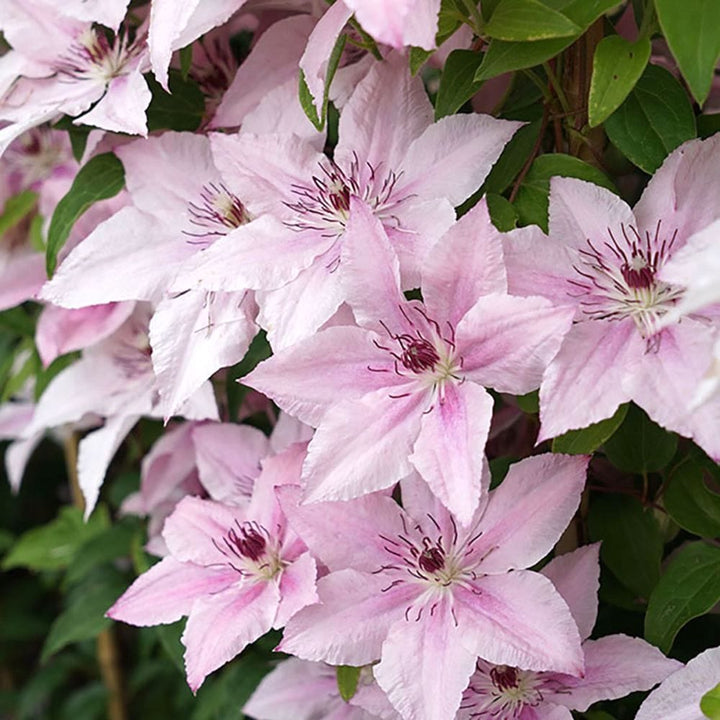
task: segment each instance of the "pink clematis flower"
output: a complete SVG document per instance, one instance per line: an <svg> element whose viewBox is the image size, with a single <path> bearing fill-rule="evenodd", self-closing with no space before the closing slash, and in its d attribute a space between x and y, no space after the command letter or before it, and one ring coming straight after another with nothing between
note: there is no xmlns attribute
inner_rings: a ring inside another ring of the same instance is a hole
<svg viewBox="0 0 720 720"><path fill-rule="evenodd" d="M146 135L147 131L145 112L152 96L142 74L147 59L143 37L132 43L120 32L110 41L101 29L96 29L89 23L62 15L54 4L40 0L5 0L0 27L12 48L11 57L17 58L15 77L0 84L0 121L6 121L6 126L0 129L0 155L12 140L25 131L64 113L78 118L78 122L116 132Z"/></svg>
<svg viewBox="0 0 720 720"><path fill-rule="evenodd" d="M699 706L703 695L717 686L720 681L720 646L705 651L693 659L685 666L666 679L643 703L638 711L635 720L708 720Z"/></svg>
<svg viewBox="0 0 720 720"><path fill-rule="evenodd" d="M554 558L541 572L550 579L567 603L580 631L585 662L585 671L581 677L554 672L525 670L505 665L495 665L479 659L456 720L572 720L571 710L585 711L595 701L620 698L631 692L649 689L681 666L677 661L665 658L661 652L641 639L620 635L604 637L597 640L587 640L597 616L597 594L599 575L598 545L581 547L572 553Z"/></svg>
<svg viewBox="0 0 720 720"><path fill-rule="evenodd" d="M269 234L246 228L247 243L221 239L194 262L182 283L211 290L259 289L260 321L275 350L311 335L332 316L345 298L341 284L341 247L347 235L351 196L361 199L382 223L400 257L404 289L418 286L421 258L454 221L454 208L478 188L519 124L479 115L456 115L432 124L432 107L419 78L411 78L404 59L396 55L375 64L341 112L339 139L332 161L294 134L241 132L236 135L217 135L211 139L215 160L229 186L242 198L253 215L266 213L278 219L278 228Z"/></svg>
<svg viewBox="0 0 720 720"><path fill-rule="evenodd" d="M482 492L480 479L493 402L485 386L519 395L538 386L543 372L569 326L573 311L555 308L545 298L515 298L507 295L500 237L492 225L484 201L464 216L430 252L422 272L423 303L406 301L402 293L397 258L379 221L362 201L352 197L346 239L342 249L343 289L360 327L332 327L269 358L243 381L270 396L280 407L318 429L311 443L303 474L307 501L346 499L391 486L416 468L435 494L464 525L472 519Z"/></svg>
<svg viewBox="0 0 720 720"><path fill-rule="evenodd" d="M193 692L199 688L206 676L239 654L246 646L273 628L280 628L301 608L316 601L315 583L316 565L304 545L288 527L274 495L274 487L297 481L304 447L296 444L282 454L266 461L247 509L236 508L197 498L185 497L166 522L162 534L171 554L139 577L106 614L110 617L139 627L173 622L187 614L188 620L183 636L187 680Z"/></svg>
<svg viewBox="0 0 720 720"><path fill-rule="evenodd" d="M510 292L521 294L541 294L576 311L575 323L547 371L540 389L541 440L611 417L620 404L633 400L661 425L693 439L713 457L720 458L720 436L715 432L720 407L708 404L690 414L685 406L710 363L714 332L707 318L715 314L710 308L668 327L662 327L663 319L683 297L683 288L660 279L664 264L696 233L720 216L720 206L717 202L717 159L720 152L720 136L691 141L674 150L650 181L634 211L608 190L570 177L551 180L549 238L533 227L512 233L505 245Z"/></svg>
<svg viewBox="0 0 720 720"><path fill-rule="evenodd" d="M298 505L300 488L284 488L278 491L289 521L314 554L332 571L318 582L319 603L303 610L289 622L279 649L308 660L359 666L381 659L373 669L376 680L398 712L408 720L453 720L479 656L491 663L581 675L584 669L578 629L565 603L548 578L527 569L551 550L576 510L585 479L586 456L541 455L516 463L498 488L489 493L467 529L460 528L440 503L415 479L402 485L403 510L390 497L378 493L347 502Z"/></svg>

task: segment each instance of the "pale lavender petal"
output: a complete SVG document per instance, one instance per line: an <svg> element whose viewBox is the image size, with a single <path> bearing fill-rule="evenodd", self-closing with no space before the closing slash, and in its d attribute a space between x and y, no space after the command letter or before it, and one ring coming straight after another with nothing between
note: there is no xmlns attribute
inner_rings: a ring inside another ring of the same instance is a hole
<svg viewBox="0 0 720 720"><path fill-rule="evenodd" d="M409 456L420 427L420 421L425 401L423 392L413 392L413 385L389 389L384 388L369 394L357 401L345 401L333 406L324 416L309 446L303 476L306 486L305 501L346 500L391 486L412 472ZM393 390L397 391L398 397L391 397Z"/></svg>
<svg viewBox="0 0 720 720"><path fill-rule="evenodd" d="M622 697L632 692L648 690L682 667L678 661L666 658L658 649L641 639L622 635L613 635L594 640L588 640L582 645L585 656L585 675L581 678L566 678L567 691L555 693L550 697L551 701L574 710L584 711L592 704L600 700L611 700Z"/></svg>
<svg viewBox="0 0 720 720"><path fill-rule="evenodd" d="M507 665L532 670L552 670L581 676L584 666L578 631L568 608L549 580L538 573L519 570L501 575L483 576L473 583L473 590L457 585L453 590L456 614L461 632L461 640L465 647L492 664Z"/></svg>
<svg viewBox="0 0 720 720"><path fill-rule="evenodd" d="M189 686L195 692L209 674L231 660L249 644L270 630L274 621L279 601L279 591L276 583L262 581L245 587L230 587L213 595L200 597L193 605L181 640L186 647L185 658L186 673Z"/></svg>
<svg viewBox="0 0 720 720"><path fill-rule="evenodd" d="M585 640L591 634L597 616L599 580L599 543L578 548L574 551L554 558L540 572L550 579L567 604L578 627L581 639Z"/></svg>
<svg viewBox="0 0 720 720"><path fill-rule="evenodd" d="M454 514L462 525L468 525L473 518L481 498L484 454L492 413L493 399L485 389L471 381L460 385L447 383L442 391L442 398L436 399L433 408L422 416L420 432L414 445L410 461L447 509Z"/></svg>
<svg viewBox="0 0 720 720"><path fill-rule="evenodd" d="M274 628L282 628L298 611L307 606L319 602L316 590L316 583L317 569L315 561L309 553L304 553L299 557L288 567L283 570L279 587L281 596L276 617L274 623Z"/></svg>
<svg viewBox="0 0 720 720"><path fill-rule="evenodd" d="M443 318L455 326L477 301L480 297L490 294L500 294L508 292L501 236L492 224L484 198L459 220L431 250L426 260L422 274L422 285L423 299L431 316Z"/></svg>
<svg viewBox="0 0 720 720"><path fill-rule="evenodd" d="M548 453L528 458L512 465L501 485L491 492L489 501L481 521L482 536L474 544L474 556L484 556L478 568L485 573L504 573L511 569L526 568L535 564L550 551L568 525L579 505L586 478L586 469L590 458L579 455L573 456Z"/></svg>
<svg viewBox="0 0 720 720"><path fill-rule="evenodd" d="M382 645L392 624L402 618L406 609L423 590L412 583L406 583L382 593L383 588L387 586L387 579L347 569L328 575L318 581L318 592L320 603L304 609L292 618L286 627L283 639L277 649L308 660L323 660L335 665L344 664L361 666L380 659Z"/></svg>
<svg viewBox="0 0 720 720"><path fill-rule="evenodd" d="M8 480L11 489L14 493L19 490L27 464L33 452L43 437L43 433L37 433L26 439L21 439L11 443L7 447L5 451L5 467Z"/></svg>
<svg viewBox="0 0 720 720"><path fill-rule="evenodd" d="M560 348L563 338L570 328L574 311L566 307L557 307L545 298L535 297L522 298L506 295L488 295L479 299L457 325L455 342L463 359L463 371L469 379L501 392L523 394L539 387L545 370Z"/></svg>
<svg viewBox="0 0 720 720"><path fill-rule="evenodd" d="M444 118L431 125L409 146L406 157L402 161L403 175L399 184L398 192L411 193L426 199L441 197L447 198L453 206L458 206L479 187L500 155L504 147L521 124L474 113L456 115Z"/></svg>
<svg viewBox="0 0 720 720"><path fill-rule="evenodd" d="M463 646L461 629L457 624L452 613L452 600L447 594L426 599L423 615L418 619L400 620L391 627L386 640L383 644L381 661L374 669L375 678L394 706L404 718L415 720L452 720L458 710L463 692L474 670L476 657Z"/></svg>
<svg viewBox="0 0 720 720"><path fill-rule="evenodd" d="M137 626L148 626L171 623L189 614L195 600L206 595L211 595L225 589L238 580L238 574L228 567L214 568L206 568L189 563L180 562L172 557L166 557L137 578L133 583L105 614L110 618Z"/></svg>
<svg viewBox="0 0 720 720"><path fill-rule="evenodd" d="M0 311L13 307L35 296L47 280L44 258L42 254L32 251L22 252L2 253L0 257L0 263L2 267L0 274Z"/></svg>

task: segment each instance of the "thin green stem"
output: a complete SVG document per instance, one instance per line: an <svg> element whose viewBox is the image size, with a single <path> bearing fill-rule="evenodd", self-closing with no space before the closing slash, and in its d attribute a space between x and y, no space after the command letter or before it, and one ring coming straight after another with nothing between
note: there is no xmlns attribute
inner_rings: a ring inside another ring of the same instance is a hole
<svg viewBox="0 0 720 720"><path fill-rule="evenodd" d="M467 9L472 20L472 26L477 36L482 35L484 24L483 18L478 10L477 5L473 0L463 0L463 4Z"/></svg>
<svg viewBox="0 0 720 720"><path fill-rule="evenodd" d="M571 113L571 108L563 89L562 86L549 62L544 62L543 67L555 91L556 96L564 113Z"/></svg>
<svg viewBox="0 0 720 720"><path fill-rule="evenodd" d="M535 72L528 68L526 68L521 70L522 73L536 85L541 92L546 103L552 102L552 96L546 85L542 80Z"/></svg>

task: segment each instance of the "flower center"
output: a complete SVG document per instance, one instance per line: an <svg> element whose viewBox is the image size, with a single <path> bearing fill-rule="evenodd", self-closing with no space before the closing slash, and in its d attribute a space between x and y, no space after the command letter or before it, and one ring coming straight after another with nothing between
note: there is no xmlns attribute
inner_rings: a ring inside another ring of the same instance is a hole
<svg viewBox="0 0 720 720"><path fill-rule="evenodd" d="M79 35L57 65L58 72L80 80L94 80L106 83L115 77L127 73L126 66L133 54L125 35L117 35L111 44L104 33L89 27Z"/></svg>
<svg viewBox="0 0 720 720"><path fill-rule="evenodd" d="M189 221L194 227L193 231L185 231L185 234L197 239L194 244L208 245L212 240L207 239L226 235L232 230L248 222L250 218L242 202L223 183L209 183L203 186L198 203L192 202L188 204Z"/></svg>
<svg viewBox="0 0 720 720"><path fill-rule="evenodd" d="M270 536L264 527L253 521L248 521L241 523L235 520L235 527L231 527L225 534L220 542L213 538L213 544L227 559L227 564L242 576L269 579L275 576L284 566L277 553L270 545Z"/></svg>
<svg viewBox="0 0 720 720"><path fill-rule="evenodd" d="M658 279L658 272L670 256L677 234L677 229L669 236L661 235L661 222L657 223L654 235L647 231L642 235L634 226L620 225L620 234L608 228L609 239L598 244L587 238L585 247L580 249L578 262L574 267L577 277L569 282L577 289L570 294L578 299L583 313L590 320L615 320L632 319L643 338L649 341L657 332L658 321L675 304L682 294L682 290Z"/></svg>

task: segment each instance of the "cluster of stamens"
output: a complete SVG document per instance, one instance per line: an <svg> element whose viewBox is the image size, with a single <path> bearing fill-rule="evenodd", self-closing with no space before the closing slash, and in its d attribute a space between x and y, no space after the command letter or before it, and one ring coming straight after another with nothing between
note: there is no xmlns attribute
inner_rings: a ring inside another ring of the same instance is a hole
<svg viewBox="0 0 720 720"><path fill-rule="evenodd" d="M592 320L619 320L630 318L634 321L642 337L650 342L657 331L658 320L674 305L683 291L658 279L657 275L664 262L670 257L677 235L677 229L670 236L661 239L661 223L658 222L653 235L647 230L643 236L635 227L622 224L619 235L608 228L609 239L599 244L587 239L585 248L579 249L580 261L574 268L580 278L569 282L579 291L570 294L577 298L584 314Z"/></svg>
<svg viewBox="0 0 720 720"><path fill-rule="evenodd" d="M209 183L203 186L198 203L192 202L188 204L189 221L195 229L191 231L185 231L186 235L196 238L199 244L207 244L207 238L213 238L225 235L250 220L244 205L237 196L233 193L222 183Z"/></svg>
<svg viewBox="0 0 720 720"><path fill-rule="evenodd" d="M11 170L21 174L23 178L23 184L30 185L46 178L62 163L71 159L71 155L62 141L62 135L46 127L38 127L32 129L20 137L7 151L5 157Z"/></svg>
<svg viewBox="0 0 720 720"><path fill-rule="evenodd" d="M269 580L282 568L282 564L270 545L270 537L266 529L255 521L248 521L241 523L236 520L235 527L231 527L219 541L213 538L213 544L227 559L226 563L242 577L259 576Z"/></svg>
<svg viewBox="0 0 720 720"><path fill-rule="evenodd" d="M356 197L364 201L384 223L399 226L399 220L393 214L393 209L407 198L393 196L400 175L392 171L381 173L380 168L366 162L362 167L358 158L356 154L346 171L331 159L320 163L320 175L314 175L310 186L295 184L291 188L298 199L284 204L296 213L295 219L286 223L295 230L316 230L327 237L335 237L344 231L349 215L351 197Z"/></svg>
<svg viewBox="0 0 720 720"><path fill-rule="evenodd" d="M113 78L124 74L128 62L133 55L133 51L128 42L127 35L117 35L112 43L104 33L88 27L76 39L56 64L56 69L60 73L79 80L94 80L107 83Z"/></svg>

